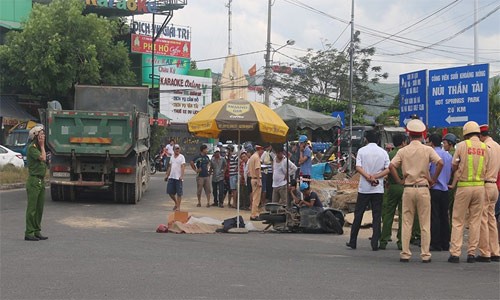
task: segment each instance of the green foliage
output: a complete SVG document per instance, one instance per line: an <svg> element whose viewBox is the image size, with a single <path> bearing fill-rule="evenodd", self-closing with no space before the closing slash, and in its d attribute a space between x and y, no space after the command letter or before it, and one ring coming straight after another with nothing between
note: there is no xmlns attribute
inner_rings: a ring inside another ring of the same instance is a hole
<svg viewBox="0 0 500 300"><path fill-rule="evenodd" d="M165 142L165 138L168 134L168 130L167 127L162 127L155 124L151 128L150 147L150 154L153 158L157 153L156 152L160 149L160 145L164 144Z"/></svg>
<svg viewBox="0 0 500 300"><path fill-rule="evenodd" d="M493 83L489 91L489 132L493 139L500 142L500 77L496 76L493 80Z"/></svg>
<svg viewBox="0 0 500 300"><path fill-rule="evenodd" d="M399 99L400 95L399 94L394 97L394 98L393 102L388 110L385 111L376 118L376 123L378 124L382 124L388 126L399 126L399 117L400 113L399 106Z"/></svg>
<svg viewBox="0 0 500 300"><path fill-rule="evenodd" d="M15 82L6 77L1 83L1 87L19 90L25 82L33 94L46 96L51 99L63 99L70 95L75 84L91 84L132 85L136 83L135 75L130 69L131 64L129 59L126 45L122 42L115 42L115 37L121 34L121 23L117 21L112 21L94 14L82 15L85 3L79 0L55 0L47 5L35 4L31 13L21 32L10 32L5 45L0 47L1 64L2 72L6 71L10 74L15 74Z"/></svg>
<svg viewBox="0 0 500 300"><path fill-rule="evenodd" d="M271 82L272 86L285 91L289 96L283 97L283 103L296 104L309 101L309 109L329 113L333 110L342 110L347 111L347 105L350 94L349 87L349 51L340 52L327 44L327 49L314 52L310 50L305 56L299 58L299 68L304 68L304 73L297 72L292 74L274 78ZM375 52L375 48L360 48L359 32L356 32L354 43L353 96L353 105L355 105L355 112L353 116L353 124L365 123L362 115L367 112L361 106L369 100L374 100L383 97L368 87L368 83L378 83L381 78L387 78L389 74L381 72L381 66L371 66L371 58Z"/></svg>

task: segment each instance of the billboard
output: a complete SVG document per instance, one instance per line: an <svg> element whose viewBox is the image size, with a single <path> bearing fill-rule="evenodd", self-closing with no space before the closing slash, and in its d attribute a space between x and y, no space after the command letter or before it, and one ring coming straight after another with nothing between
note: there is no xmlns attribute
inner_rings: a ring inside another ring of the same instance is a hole
<svg viewBox="0 0 500 300"><path fill-rule="evenodd" d="M167 56L159 56L155 55L155 71L154 73L156 78L155 82L155 86L158 86L158 78L159 74L164 73L178 74L182 75L186 75L190 69L191 60L184 58L173 57ZM142 83L147 85L151 85L152 81L152 56L149 54L142 54Z"/></svg>
<svg viewBox="0 0 500 300"><path fill-rule="evenodd" d="M173 74L162 72L160 74L160 112L172 119L171 123L187 123L189 119L207 105L212 102L212 77L201 77Z"/></svg>
<svg viewBox="0 0 500 300"><path fill-rule="evenodd" d="M469 121L474 121L480 124L488 123L488 88L489 68L489 64L482 64L442 69L429 71L429 110L428 115L429 119L428 123L429 127L439 127L462 126Z"/></svg>
<svg viewBox="0 0 500 300"><path fill-rule="evenodd" d="M157 32L161 32L160 33L159 38L181 41L190 42L191 40L191 28L187 26L182 26L171 24L167 25L160 31L162 22L156 23L155 21L155 26L152 25L152 23L146 21L134 20L130 25L132 33L139 35L152 37L153 33L156 35Z"/></svg>
<svg viewBox="0 0 500 300"><path fill-rule="evenodd" d="M427 83L427 77L426 79L427 70L422 70L418 71L399 75L400 110L399 123L400 127L405 127L407 122L410 120L412 115L417 115L426 125L426 113L427 109L426 107L427 93L426 89Z"/></svg>
<svg viewBox="0 0 500 300"><path fill-rule="evenodd" d="M159 38L155 42L154 49L155 55L174 56L172 57L190 58L190 54L191 46L190 42L182 41L171 40ZM131 52L136 53L151 54L153 46L152 37L132 34L131 39Z"/></svg>

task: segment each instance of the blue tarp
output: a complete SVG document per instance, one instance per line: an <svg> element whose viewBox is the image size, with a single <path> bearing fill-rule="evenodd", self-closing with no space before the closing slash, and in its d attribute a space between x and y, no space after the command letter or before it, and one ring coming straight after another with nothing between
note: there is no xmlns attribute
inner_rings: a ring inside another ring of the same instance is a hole
<svg viewBox="0 0 500 300"><path fill-rule="evenodd" d="M324 174L327 173L332 173L332 170L329 164L327 163L320 163L312 165L312 171L311 178L317 180L324 180Z"/></svg>

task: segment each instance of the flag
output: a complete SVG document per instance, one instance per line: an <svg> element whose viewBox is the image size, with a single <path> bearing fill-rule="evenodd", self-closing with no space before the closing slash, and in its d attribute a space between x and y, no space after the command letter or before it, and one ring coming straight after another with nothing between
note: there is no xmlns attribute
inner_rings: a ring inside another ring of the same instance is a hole
<svg viewBox="0 0 500 300"><path fill-rule="evenodd" d="M257 72L256 68L256 64L255 64L248 70L248 74L253 77L254 76L256 75L256 70Z"/></svg>

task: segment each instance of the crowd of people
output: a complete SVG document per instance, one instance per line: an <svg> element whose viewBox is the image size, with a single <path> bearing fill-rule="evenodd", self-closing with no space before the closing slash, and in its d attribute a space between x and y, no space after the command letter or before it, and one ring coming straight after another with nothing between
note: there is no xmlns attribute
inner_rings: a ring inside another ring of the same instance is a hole
<svg viewBox="0 0 500 300"><path fill-rule="evenodd" d="M407 125L408 135L400 134L394 136L393 141L395 148L388 152L377 145L378 137L374 131L367 132L365 136L367 145L359 149L356 159L356 170L361 175L351 234L346 246L352 249L357 248L357 237L364 213L367 207L371 207L373 219L373 231L371 239L372 251L385 250L391 238L393 220L397 208L399 212L397 242L401 262L408 262L412 255L409 244L420 245L420 257L423 263L431 262L431 251L449 251L448 263L459 263L464 235L464 228L468 228L467 254L466 259L467 263L500 261L498 226L495 216L495 206L499 201L500 146L489 136L488 125L479 126L476 122L470 121L463 126L463 141L457 143L458 139L454 134L448 133L443 137L439 134L432 134L424 138L426 127L419 119L413 119Z"/></svg>
<svg viewBox="0 0 500 300"><path fill-rule="evenodd" d="M268 202L279 203L289 206L294 200L296 205L315 207L322 207L321 201L317 197L316 193L312 192L308 180L311 176L313 156L312 148L306 136L302 134L296 144L292 145L291 151L287 151L282 144L270 144L260 145L249 142L245 143L243 148L239 150L236 145L218 143L211 158L208 154L209 148L205 143L200 146L200 152L189 162L190 166L196 173L197 207L201 207L203 193L206 207L222 207L237 208L238 193L240 200L240 209L251 211L251 220L258 220L261 209ZM167 193L175 203L174 210L180 210L182 195L182 180L184 176L186 161L180 150L180 146L172 142L161 150L167 156L165 181L167 181Z"/></svg>

